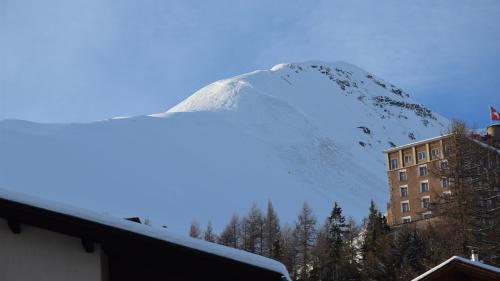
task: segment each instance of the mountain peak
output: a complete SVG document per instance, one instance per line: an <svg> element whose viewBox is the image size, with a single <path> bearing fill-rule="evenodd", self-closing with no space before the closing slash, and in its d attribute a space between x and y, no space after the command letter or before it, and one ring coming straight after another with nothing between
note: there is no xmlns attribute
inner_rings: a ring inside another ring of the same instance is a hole
<svg viewBox="0 0 500 281"><path fill-rule="evenodd" d="M237 112L239 108L263 106L252 102L265 99L264 97L288 104L303 112L309 111L303 107L312 104L331 105L334 109L336 104L352 104L352 100L362 107L379 108L383 110L378 114L380 118L388 118L392 117L407 118L408 111L403 114L401 110L409 111L421 118L423 123L430 124L429 120L438 120L439 116L437 116L428 108L411 100L409 94L400 88L354 65L342 61L330 63L318 61L309 61L300 63L287 63L277 64L269 70L256 71L215 82L199 90L185 100L168 110L167 112L220 111L229 110ZM314 105L311 110L318 111ZM350 101L343 97L349 97ZM310 115L314 115L311 111Z"/></svg>
<svg viewBox="0 0 500 281"><path fill-rule="evenodd" d="M121 118L86 124L59 124L55 126L18 122L0 123L0 172L0 185L25 193L113 214L122 217L139 215L168 226L174 232L184 232L190 221L206 222L211 220L219 230L227 221L232 212L245 213L253 202L263 206L271 199L283 221L294 221L302 201L308 201L320 218L326 216L333 201L339 202L347 215L359 219L363 216L372 197L380 207L386 203L387 178L382 151L388 147L438 135L444 130L447 120L411 99L404 90L353 65L343 62L308 62L279 64L268 70L256 71L211 83L164 113L155 114L151 117Z"/></svg>

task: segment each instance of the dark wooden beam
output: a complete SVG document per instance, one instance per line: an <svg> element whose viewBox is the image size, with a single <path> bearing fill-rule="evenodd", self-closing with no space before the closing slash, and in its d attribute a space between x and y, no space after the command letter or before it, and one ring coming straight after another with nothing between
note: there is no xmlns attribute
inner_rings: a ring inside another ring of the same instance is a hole
<svg viewBox="0 0 500 281"><path fill-rule="evenodd" d="M8 219L8 225L11 231L15 234L20 234L21 232L21 228L20 223L14 220L10 219Z"/></svg>
<svg viewBox="0 0 500 281"><path fill-rule="evenodd" d="M84 238L82 238L81 243L83 247L87 253L93 253L95 250L94 242L88 239Z"/></svg>

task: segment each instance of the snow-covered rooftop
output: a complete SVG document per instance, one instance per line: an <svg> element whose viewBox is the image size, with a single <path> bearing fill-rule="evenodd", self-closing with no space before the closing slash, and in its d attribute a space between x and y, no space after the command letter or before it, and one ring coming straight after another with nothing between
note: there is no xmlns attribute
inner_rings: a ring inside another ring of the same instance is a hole
<svg viewBox="0 0 500 281"><path fill-rule="evenodd" d="M441 135L439 136L426 139L415 142L410 143L403 145L398 146L384 150L384 153L388 153L411 147L418 145L424 144L430 142L446 138L447 137L451 135L449 134L444 134L446 135Z"/></svg>
<svg viewBox="0 0 500 281"><path fill-rule="evenodd" d="M478 267L485 270L500 274L500 268L482 263L483 262L474 261L461 257L458 256L454 256L449 259L445 261L433 268L419 276L411 280L414 281L418 281L423 280L430 275L446 266L451 263L454 262L459 262Z"/></svg>
<svg viewBox="0 0 500 281"><path fill-rule="evenodd" d="M156 228L123 219L117 218L64 204L43 199L0 188L0 198L6 200L19 203L85 220L115 228L135 233L144 236L165 241L171 243L226 258L263 268L280 273L289 280L291 279L285 266L279 262L268 258L240 250L209 242L185 236L170 233L168 230Z"/></svg>

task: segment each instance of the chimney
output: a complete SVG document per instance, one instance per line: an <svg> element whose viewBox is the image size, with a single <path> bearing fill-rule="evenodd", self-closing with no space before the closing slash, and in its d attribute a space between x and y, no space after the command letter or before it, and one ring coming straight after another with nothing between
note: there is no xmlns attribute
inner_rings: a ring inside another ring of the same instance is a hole
<svg viewBox="0 0 500 281"><path fill-rule="evenodd" d="M478 262L480 262L478 256L478 254L473 250L471 250L471 261Z"/></svg>

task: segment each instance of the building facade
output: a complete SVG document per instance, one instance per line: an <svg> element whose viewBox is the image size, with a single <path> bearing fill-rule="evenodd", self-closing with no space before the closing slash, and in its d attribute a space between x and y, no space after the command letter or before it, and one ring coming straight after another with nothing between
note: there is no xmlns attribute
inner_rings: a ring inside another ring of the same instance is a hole
<svg viewBox="0 0 500 281"><path fill-rule="evenodd" d="M108 279L102 269L106 262L100 245L96 245L95 250L90 253L85 251L80 244L80 239L70 236L40 228L34 227L27 225L22 225L22 232L15 233L9 228L7 220L0 218L0 280L31 280L52 281L63 280L86 281L107 281Z"/></svg>
<svg viewBox="0 0 500 281"><path fill-rule="evenodd" d="M392 148L384 151L386 160L387 171L389 187L389 202L387 210L387 218L389 225L395 225L432 218L432 213L430 209L430 204L445 193L450 192L449 187L449 179L437 175L438 170L447 168L448 163L446 158L447 144L450 134L441 136L405 145Z"/></svg>
<svg viewBox="0 0 500 281"><path fill-rule="evenodd" d="M446 194L451 194L450 185L450 179L442 176L449 165L447 157L451 147L452 135L448 134L388 149L384 151L387 169L389 201L387 208L387 220L390 226L394 226L406 223L430 219L434 215L430 209L431 203L436 202ZM498 165L500 150L500 124L493 124L487 128L486 134L482 135L472 133L468 137L470 141L488 150L495 156L489 157L489 163L477 163L481 165ZM498 181L498 174L496 174L496 181Z"/></svg>

